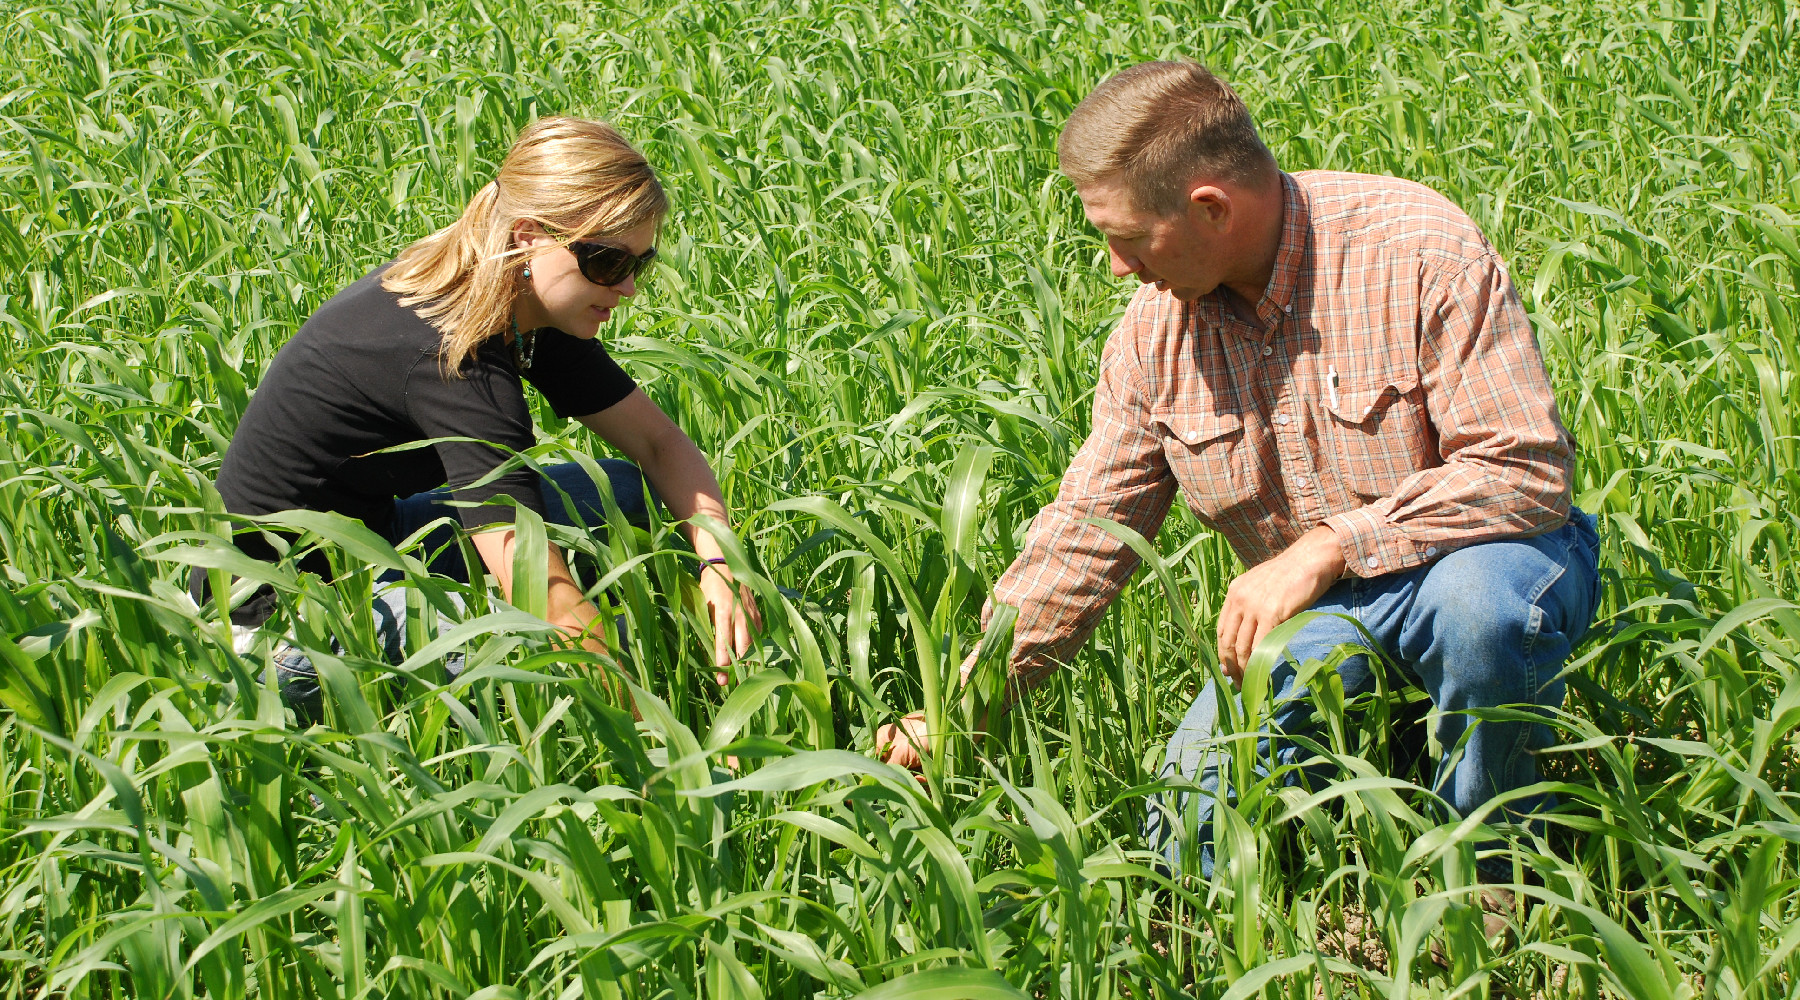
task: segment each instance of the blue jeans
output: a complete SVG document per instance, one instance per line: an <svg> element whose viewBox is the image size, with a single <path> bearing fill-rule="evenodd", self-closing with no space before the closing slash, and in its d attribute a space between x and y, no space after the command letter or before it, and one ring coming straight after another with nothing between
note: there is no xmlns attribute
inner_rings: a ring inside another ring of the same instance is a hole
<svg viewBox="0 0 1800 1000"><path fill-rule="evenodd" d="M567 463L546 467L538 479L548 522L566 526L583 524L591 528L603 526L607 521L603 500L598 486L578 464ZM395 500L393 518L383 534L395 545L431 521L448 518L455 523L461 509L447 505L453 497L451 489L443 488ZM639 468L626 460L601 459L596 462L607 477L614 500L629 522L641 526L649 524L645 495L655 496ZM420 548L432 573L467 582L469 577L453 524L441 524L425 537Z"/></svg>
<svg viewBox="0 0 1800 1000"><path fill-rule="evenodd" d="M1308 691L1295 688L1296 664L1325 659L1340 644L1370 645L1345 615L1358 621L1374 638L1376 647L1429 695L1438 712L1435 736L1443 750L1433 788L1460 816L1475 811L1496 795L1538 782L1535 751L1552 744L1553 733L1548 725L1514 721L1477 721L1464 710L1514 705L1550 710L1560 707L1566 688L1558 673L1591 624L1600 595L1596 518L1574 509L1566 525L1541 535L1483 543L1458 550L1422 568L1370 578L1347 578L1329 588L1311 610L1334 614L1313 619L1291 641L1268 686L1274 695L1271 723L1257 744L1258 772L1267 775L1269 760L1292 765L1311 756L1285 736L1320 737ZM1205 791L1152 797L1144 828L1147 842L1180 870L1180 828L1193 824L1202 876L1212 875L1211 819L1225 756L1235 744L1218 743L1219 693L1209 681L1170 740L1161 775L1186 777ZM1338 667L1346 700L1375 691L1377 681L1367 655L1353 655ZM1548 799L1535 797L1509 803L1510 818L1518 819L1550 806ZM1299 767L1285 772L1289 784L1303 780Z"/></svg>
<svg viewBox="0 0 1800 1000"><path fill-rule="evenodd" d="M539 481L549 523L602 530L607 518L600 488L579 465L568 463L544 468ZM283 644L271 657L284 703L294 711L302 728L323 718L322 692L313 663L302 651ZM458 519L460 508L447 505L453 494L447 487L395 500L393 517L383 534L394 545L436 519ZM602 459L597 463L607 476L614 501L630 523L641 526L649 524L648 502L657 500L638 466L624 460ZM387 661L398 664L404 660L403 639L406 629L406 600L403 588L377 584L372 611ZM470 576L453 524L441 524L425 536L420 551L432 573L467 582ZM461 655L452 653L446 660L446 669L452 678L461 670ZM381 582L394 583L393 574L384 574Z"/></svg>

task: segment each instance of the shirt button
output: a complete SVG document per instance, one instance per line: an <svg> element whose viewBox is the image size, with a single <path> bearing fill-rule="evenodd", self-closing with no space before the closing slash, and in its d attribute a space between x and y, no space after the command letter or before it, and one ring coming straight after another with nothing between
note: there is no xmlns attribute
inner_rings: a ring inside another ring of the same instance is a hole
<svg viewBox="0 0 1800 1000"><path fill-rule="evenodd" d="M1375 569L1379 567L1379 561L1375 556L1370 556L1365 561L1366 566L1371 569Z"/></svg>
<svg viewBox="0 0 1800 1000"><path fill-rule="evenodd" d="M1424 554L1428 557L1434 557L1438 552L1437 546L1428 546Z"/></svg>
<svg viewBox="0 0 1800 1000"><path fill-rule="evenodd" d="M1292 314L1294 308L1291 303L1283 306L1284 313Z"/></svg>
<svg viewBox="0 0 1800 1000"><path fill-rule="evenodd" d="M1273 419L1275 424L1283 426L1287 425L1289 422L1289 418L1287 414L1283 413L1277 413Z"/></svg>
<svg viewBox="0 0 1800 1000"><path fill-rule="evenodd" d="M1303 477L1295 479L1295 483L1298 488L1305 489L1309 482Z"/></svg>
<svg viewBox="0 0 1800 1000"><path fill-rule="evenodd" d="M1262 355L1266 357L1271 356L1274 352L1272 345L1265 345L1262 350Z"/></svg>
<svg viewBox="0 0 1800 1000"><path fill-rule="evenodd" d="M1191 444L1196 443L1199 439L1199 433L1195 431L1189 431L1182 437L1187 443Z"/></svg>

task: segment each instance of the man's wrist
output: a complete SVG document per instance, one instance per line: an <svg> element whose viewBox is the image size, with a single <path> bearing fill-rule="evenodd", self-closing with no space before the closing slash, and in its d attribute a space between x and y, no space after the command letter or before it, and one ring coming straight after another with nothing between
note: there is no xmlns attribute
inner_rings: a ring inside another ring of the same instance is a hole
<svg viewBox="0 0 1800 1000"><path fill-rule="evenodd" d="M1321 524L1308 533L1308 556L1321 579L1335 581L1342 578L1348 568L1341 542L1335 530L1329 525Z"/></svg>

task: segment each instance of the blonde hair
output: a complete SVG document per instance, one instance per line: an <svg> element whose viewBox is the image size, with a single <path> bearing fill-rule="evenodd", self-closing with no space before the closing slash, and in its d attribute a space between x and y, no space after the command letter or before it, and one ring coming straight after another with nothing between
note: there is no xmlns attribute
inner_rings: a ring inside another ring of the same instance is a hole
<svg viewBox="0 0 1800 1000"><path fill-rule="evenodd" d="M457 373L485 340L505 330L522 285L525 254L513 244L513 230L520 221L533 221L550 233L569 239L617 237L642 226L659 222L667 210L667 198L646 158L606 121L548 116L527 126L512 145L494 180L477 192L456 222L409 245L383 276L382 285L442 333L442 359L446 373Z"/></svg>
<svg viewBox="0 0 1800 1000"><path fill-rule="evenodd" d="M1275 159L1258 136L1254 122L1242 100L1229 85L1196 62L1145 62L1122 71L1098 85L1076 108L1063 129L1057 145L1060 170L1079 187L1122 179L1138 209L1166 213L1176 211L1185 201L1188 183L1203 172L1250 184L1263 180L1275 172Z"/></svg>

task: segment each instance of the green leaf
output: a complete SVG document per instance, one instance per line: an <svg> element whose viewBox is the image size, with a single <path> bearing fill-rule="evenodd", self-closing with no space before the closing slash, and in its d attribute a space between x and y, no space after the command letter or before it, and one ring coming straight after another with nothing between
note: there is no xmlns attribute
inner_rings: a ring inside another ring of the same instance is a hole
<svg viewBox="0 0 1800 1000"><path fill-rule="evenodd" d="M988 970L967 968L936 968L909 973L858 994L858 1000L1030 1000L1029 995L1009 983L999 973Z"/></svg>
<svg viewBox="0 0 1800 1000"><path fill-rule="evenodd" d="M541 618L548 614L547 595L548 587L549 547L542 518L533 510L519 504L516 508L513 529L515 533L512 567L512 591L509 597L511 603L525 613Z"/></svg>

